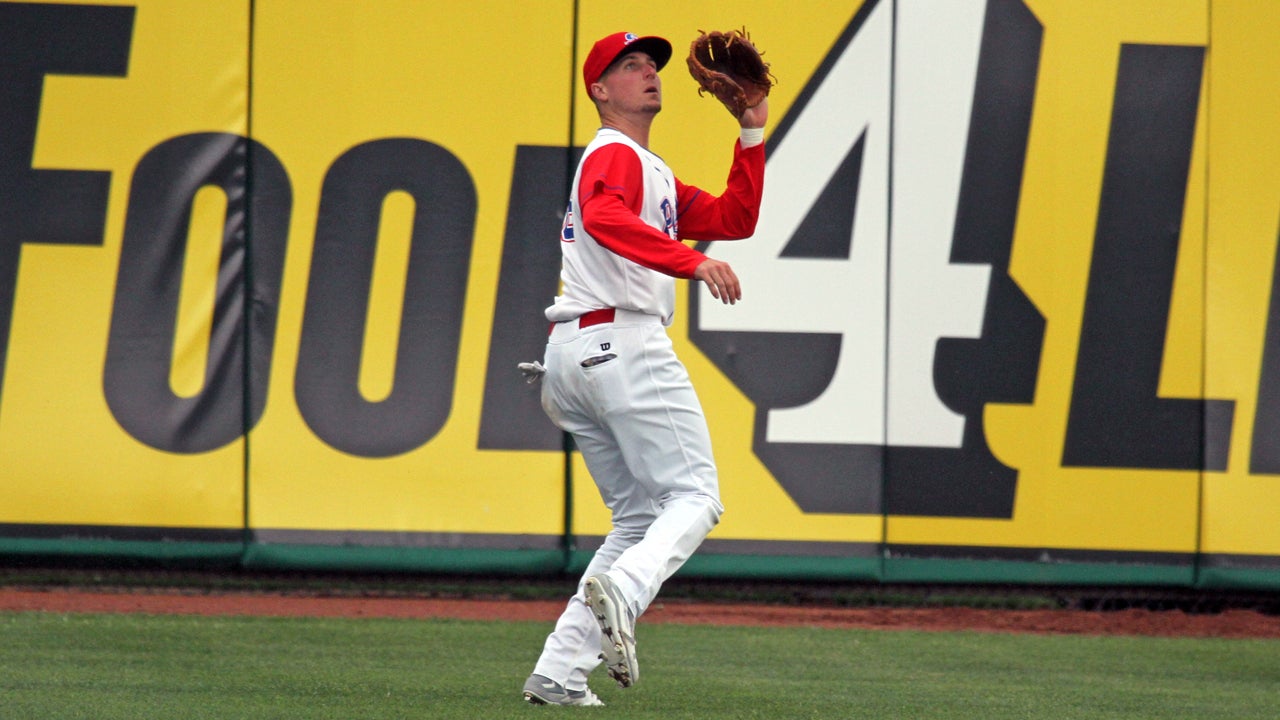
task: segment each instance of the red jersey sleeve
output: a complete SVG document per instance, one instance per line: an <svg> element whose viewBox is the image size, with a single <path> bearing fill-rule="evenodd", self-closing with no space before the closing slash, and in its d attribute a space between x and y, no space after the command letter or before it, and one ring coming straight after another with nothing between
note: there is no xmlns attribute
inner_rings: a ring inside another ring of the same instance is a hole
<svg viewBox="0 0 1280 720"><path fill-rule="evenodd" d="M599 147L584 160L578 192L582 227L601 246L626 259L656 271L679 278L692 278L695 269L706 259L704 255L642 221L639 216L644 198L643 172L640 160L633 149L619 142Z"/></svg>
<svg viewBox="0 0 1280 720"><path fill-rule="evenodd" d="M759 144L743 150L739 141L734 148L734 159L730 169L725 191L719 198L698 188L677 181L678 219L681 238L697 240L729 240L749 237L754 233L762 198L765 161L764 144Z"/></svg>

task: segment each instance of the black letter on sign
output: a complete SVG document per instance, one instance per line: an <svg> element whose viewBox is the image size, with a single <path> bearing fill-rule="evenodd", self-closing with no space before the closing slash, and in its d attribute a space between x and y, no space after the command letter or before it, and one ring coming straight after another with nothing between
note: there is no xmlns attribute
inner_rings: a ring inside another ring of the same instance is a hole
<svg viewBox="0 0 1280 720"><path fill-rule="evenodd" d="M4 375L21 246L23 242L89 245L102 245L110 177L109 173L72 170L33 170L33 155L44 76L50 74L124 76L127 70L134 15L134 8L6 3L0 4L0 383Z"/></svg>
<svg viewBox="0 0 1280 720"><path fill-rule="evenodd" d="M486 380L478 443L480 449L525 450L562 450L562 433L548 420L540 405L540 385L527 386L515 366L520 362L543 359L548 325L543 312L557 292L560 267L560 236L568 189L582 148L518 146L513 174Z"/></svg>
<svg viewBox="0 0 1280 720"><path fill-rule="evenodd" d="M1193 143L1204 54L1202 47L1126 45L1122 48L1082 331L1063 458L1064 466L1224 470L1234 405L1231 401L1160 398L1157 393Z"/></svg>
<svg viewBox="0 0 1280 720"><path fill-rule="evenodd" d="M153 447L171 452L194 453L216 449L247 433L264 411L291 203L291 190L285 170L273 154L263 146L231 134L209 133L181 136L163 142L144 156L135 170L126 221L104 373L104 394L114 417L131 436ZM201 391L191 398L174 395L170 382L181 282L194 196L205 185L223 189L227 202L205 379ZM246 294L253 299L248 320L252 343L246 340ZM249 394L244 392L246 344L249 352ZM246 239L246 224L252 233L251 243Z"/></svg>
<svg viewBox="0 0 1280 720"><path fill-rule="evenodd" d="M302 416L316 435L336 449L359 456L384 457L407 452L429 441L443 426L450 413L477 204L475 187L464 166L449 151L422 140L395 138L370 142L351 149L334 162L323 184L295 384L296 399ZM384 401L370 402L361 395L358 384L383 198L397 189L411 195L416 205L392 392Z"/></svg>

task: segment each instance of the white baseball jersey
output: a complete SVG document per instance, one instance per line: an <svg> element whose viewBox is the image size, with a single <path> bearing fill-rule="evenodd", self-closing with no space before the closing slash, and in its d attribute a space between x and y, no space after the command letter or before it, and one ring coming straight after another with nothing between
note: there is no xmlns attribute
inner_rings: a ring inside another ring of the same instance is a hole
<svg viewBox="0 0 1280 720"><path fill-rule="evenodd" d="M582 217L583 168L588 166L588 156L603 147L616 143L629 147L641 159L643 200L637 215L646 224L665 235L670 243L683 245L678 242L676 181L672 172L662 159L612 128L602 128L586 149L576 172L561 236L563 261L561 275L563 290L546 312L548 320L559 322L577 317L591 310L610 307L642 312L661 317L665 326L671 323L675 302L674 277L631 260L602 246L577 219Z"/></svg>
<svg viewBox="0 0 1280 720"><path fill-rule="evenodd" d="M763 189L764 147L736 145L725 192L720 198L677 179L662 159L612 128L602 128L586 149L575 176L561 236L563 291L545 317L554 322L562 322L599 308L633 310L657 316L669 326L674 312L674 278L690 278L706 257L678 240L721 240L748 237L753 233Z"/></svg>

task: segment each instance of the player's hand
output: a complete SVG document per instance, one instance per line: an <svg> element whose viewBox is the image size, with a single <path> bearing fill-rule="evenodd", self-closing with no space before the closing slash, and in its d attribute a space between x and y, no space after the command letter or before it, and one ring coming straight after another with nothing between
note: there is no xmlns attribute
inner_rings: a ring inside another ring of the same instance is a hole
<svg viewBox="0 0 1280 720"><path fill-rule="evenodd" d="M735 304L742 296L740 282L728 263L709 258L695 268L694 279L702 281L706 285L713 297L725 304Z"/></svg>
<svg viewBox="0 0 1280 720"><path fill-rule="evenodd" d="M766 123L768 115L768 98L766 97L757 105L753 107L747 108L739 118L739 123L742 128L763 128Z"/></svg>

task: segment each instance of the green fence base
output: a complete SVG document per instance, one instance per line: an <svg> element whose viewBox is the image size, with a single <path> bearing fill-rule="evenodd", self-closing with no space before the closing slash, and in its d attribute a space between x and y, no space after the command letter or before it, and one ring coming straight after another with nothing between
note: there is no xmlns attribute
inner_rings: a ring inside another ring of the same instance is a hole
<svg viewBox="0 0 1280 720"><path fill-rule="evenodd" d="M110 566L133 562L145 562L177 566L203 568L237 568L245 550L242 542L152 541L146 540L70 539L0 538L0 557L11 559L49 559L103 561Z"/></svg>
<svg viewBox="0 0 1280 720"><path fill-rule="evenodd" d="M412 572L466 574L504 574L543 575L559 573L564 565L564 553L558 550L492 549L299 545L250 543L243 556L242 566L250 570L297 570L363 572Z"/></svg>
<svg viewBox="0 0 1280 720"><path fill-rule="evenodd" d="M884 561L883 581L890 583L959 583L982 584L1175 586L1190 587L1195 579L1194 567L1189 565L1130 564L1093 562L1043 562L940 558L892 558Z"/></svg>
<svg viewBox="0 0 1280 720"><path fill-rule="evenodd" d="M239 532L220 530L187 530L158 528L71 528L56 537L0 537L0 561L70 561L111 566L133 563L149 563L183 568L357 572L403 572L540 576L581 575L594 553L588 548L567 552L554 547L554 537L536 547L462 547L431 545L233 541ZM1198 563L1195 555L1161 557L1152 553L1142 559L1121 555L1039 561L981 558L982 548L967 549L978 557L886 557L854 547L851 555L716 552L719 548L697 552L679 572L680 578L920 584L971 584L1164 587L1210 590L1280 592L1280 556L1204 556ZM453 538L458 543L469 542L466 536ZM121 537L102 537L114 532Z"/></svg>
<svg viewBox="0 0 1280 720"><path fill-rule="evenodd" d="M1197 587L1207 589L1244 590L1254 590L1274 592L1280 591L1280 567L1270 569L1264 568L1243 568L1201 567Z"/></svg>

